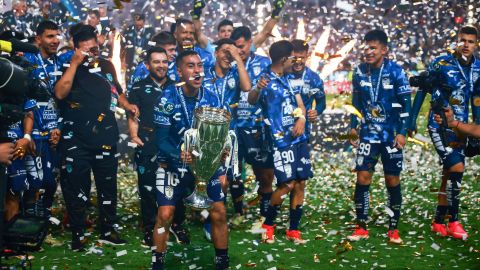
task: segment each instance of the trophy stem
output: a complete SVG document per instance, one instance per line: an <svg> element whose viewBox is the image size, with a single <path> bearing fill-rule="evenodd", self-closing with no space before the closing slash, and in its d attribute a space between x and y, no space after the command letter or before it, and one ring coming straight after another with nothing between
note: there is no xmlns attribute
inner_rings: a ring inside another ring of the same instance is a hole
<svg viewBox="0 0 480 270"><path fill-rule="evenodd" d="M192 209L201 211L202 210L207 209L207 210L211 208L213 203L213 202L208 196L205 189L202 186L199 191L198 189L198 185L196 185L194 190L193 193L188 196L184 200L185 205L192 208Z"/></svg>

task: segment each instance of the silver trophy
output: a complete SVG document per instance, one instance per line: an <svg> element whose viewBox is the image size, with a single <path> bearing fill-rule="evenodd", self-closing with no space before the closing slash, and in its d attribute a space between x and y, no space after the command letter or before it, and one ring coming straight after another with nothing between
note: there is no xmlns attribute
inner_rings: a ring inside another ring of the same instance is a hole
<svg viewBox="0 0 480 270"><path fill-rule="evenodd" d="M220 167L222 155L226 150L232 150L234 163L238 163L235 161L236 152L233 141L236 141L235 133L229 130L231 116L228 111L220 108L203 107L195 109L193 128L186 131L184 135L184 147L186 151L190 151L194 157L190 167L195 179L195 189L192 194L184 199L186 205L196 210L209 209L213 203L207 194L207 187L210 179ZM230 164L230 159L225 163Z"/></svg>

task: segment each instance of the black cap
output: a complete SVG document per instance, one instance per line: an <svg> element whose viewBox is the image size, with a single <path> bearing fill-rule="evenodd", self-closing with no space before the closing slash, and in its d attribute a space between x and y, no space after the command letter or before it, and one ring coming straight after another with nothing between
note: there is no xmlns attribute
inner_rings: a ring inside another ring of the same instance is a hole
<svg viewBox="0 0 480 270"><path fill-rule="evenodd" d="M140 20L145 20L145 16L144 14L136 13L133 15L133 17L135 21Z"/></svg>

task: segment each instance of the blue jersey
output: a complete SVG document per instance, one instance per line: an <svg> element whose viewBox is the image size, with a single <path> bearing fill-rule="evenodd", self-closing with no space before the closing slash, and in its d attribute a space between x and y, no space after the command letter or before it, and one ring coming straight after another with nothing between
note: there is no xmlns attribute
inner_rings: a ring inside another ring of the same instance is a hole
<svg viewBox="0 0 480 270"><path fill-rule="evenodd" d="M23 121L19 121L15 123L11 125L10 125L7 131L7 137L15 141L19 139L23 138L24 134ZM36 101L31 99L30 99L26 101L25 102L23 108L24 112L26 112L34 110L37 106Z"/></svg>
<svg viewBox="0 0 480 270"><path fill-rule="evenodd" d="M231 113L232 114L231 129L235 128L236 118L236 109L238 105L238 102L241 91L240 86L240 80L237 67L230 68L230 69L224 77L219 77L215 72L215 68L213 67L207 70L206 69L203 85L209 89L213 89L217 95L220 101L220 103L226 105Z"/></svg>
<svg viewBox="0 0 480 270"><path fill-rule="evenodd" d="M54 92L54 86L56 82L62 75L62 63L56 55L48 59L43 59L40 54L25 53L24 56L30 63L34 65L32 70L29 73L30 78L40 80L46 85L45 89L49 93L39 93L43 97L36 100L36 105L31 104L32 101L27 101L31 103L27 107L33 108L34 118L34 125L32 133L34 139L49 139L49 131L57 128L58 113L55 107Z"/></svg>
<svg viewBox="0 0 480 270"><path fill-rule="evenodd" d="M288 75L289 80L294 92L301 94L302 100L307 111L312 109L314 99L316 103L315 109L319 115L322 113L326 106L326 100L323 83L318 74L311 70L310 68L306 67L302 73L298 74L293 73ZM308 138L309 135L310 127L307 117L307 122L305 128L305 133Z"/></svg>
<svg viewBox="0 0 480 270"><path fill-rule="evenodd" d="M259 102L264 116L270 126L269 130L275 147L282 149L287 147L307 140L305 134L297 137L293 137L292 132L295 123L295 119L293 113L298 106L296 99L296 94L292 88L287 77L287 75L280 77L269 69L268 68L265 72L271 80L267 86L262 90Z"/></svg>
<svg viewBox="0 0 480 270"><path fill-rule="evenodd" d="M461 66L457 59L453 55L439 56L434 60L429 68L429 75L432 76L436 86L432 89L432 100L441 99L445 106L451 105L456 120L464 122L468 122L469 108L469 102L471 101L473 106L474 118L478 120L478 111L474 109L480 106L480 85L479 81L480 73L480 62L473 58L473 64L469 66ZM434 120L433 111L429 116L429 127L438 128L439 126Z"/></svg>
<svg viewBox="0 0 480 270"><path fill-rule="evenodd" d="M360 111L364 118L361 123L360 136L365 139L383 142L391 142L397 134L405 135L407 130L411 102L410 98L411 92L405 72L399 65L388 59L384 59L381 69L374 69L364 63L360 64L356 69L353 76L353 106ZM352 128L356 128L356 124L352 124Z"/></svg>
<svg viewBox="0 0 480 270"><path fill-rule="evenodd" d="M194 116L194 110L198 107L221 107L218 97L214 91L202 86L197 97L185 97L183 94L183 88L171 85L165 89L154 108L154 123L157 129L168 129L169 137L169 144L173 145L178 153L180 153L180 148L183 142L184 132L192 127ZM180 160L166 158L172 154L159 152L159 160L166 160L171 164L177 165L180 164ZM162 143L166 142L157 142L157 145Z"/></svg>
<svg viewBox="0 0 480 270"><path fill-rule="evenodd" d="M236 115L236 127L252 127L264 125L261 119L262 115L260 105L257 103L256 105L252 105L248 103L248 92L240 92ZM255 86L260 78L260 75L268 68L271 63L269 58L257 55L258 54L251 53L245 64L246 69L253 86Z"/></svg>

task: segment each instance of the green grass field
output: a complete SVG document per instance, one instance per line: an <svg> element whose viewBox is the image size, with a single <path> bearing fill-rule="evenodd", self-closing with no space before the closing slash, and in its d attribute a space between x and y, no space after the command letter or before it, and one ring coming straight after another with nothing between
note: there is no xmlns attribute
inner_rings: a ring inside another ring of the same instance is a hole
<svg viewBox="0 0 480 270"><path fill-rule="evenodd" d="M308 182L301 228L304 238L309 240L305 246L295 245L284 238L285 230L288 225L288 200L284 202L278 221L276 243L271 245L260 243L260 235L249 232L252 221L257 215L257 210L251 207L246 214L250 219L241 228L230 231L229 251L232 269L439 269L480 269L480 162L479 158L468 160L466 173L462 185L461 220L470 237L467 241L439 237L430 232L430 225L433 215L439 183L439 168L437 157L432 148L424 149L417 145L408 144L405 155L406 167L402 175L403 206L399 229L405 244L400 246L387 243L387 232L388 216L385 209L386 199L386 189L380 174L381 167L377 164L377 173L371 186L370 239L362 242L350 243L345 241L347 235L351 234L354 222L354 205L352 200L356 175L352 172L354 155L351 151L317 154L314 160L315 177ZM120 205L122 232L128 241L126 246L116 248L97 246L103 253L99 255L87 252L77 253L69 251L70 233L55 225L51 229L54 237L61 245L55 247L45 244L42 252L33 253L33 269L150 269L151 251L140 246L142 235L139 225L138 197L136 193L136 176L130 170L122 170L119 175ZM192 236L192 243L186 247L170 242L166 269L213 269L213 246L204 239L200 221L189 221L187 226ZM94 231L90 239L91 247L95 244L98 234ZM12 264L18 263L18 259L11 259L5 262Z"/></svg>

